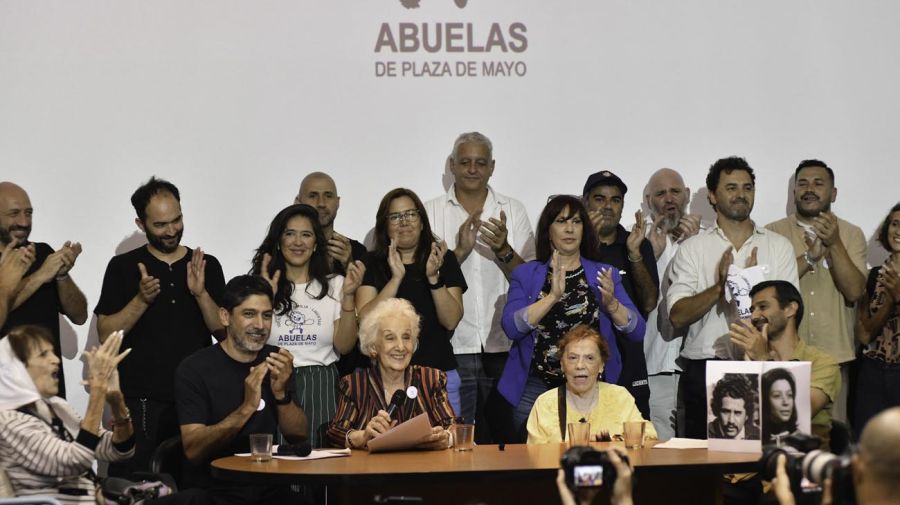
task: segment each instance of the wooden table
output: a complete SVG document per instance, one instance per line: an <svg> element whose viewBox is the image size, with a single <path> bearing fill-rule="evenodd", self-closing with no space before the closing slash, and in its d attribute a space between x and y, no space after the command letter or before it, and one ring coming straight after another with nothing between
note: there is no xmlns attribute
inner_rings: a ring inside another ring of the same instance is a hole
<svg viewBox="0 0 900 505"><path fill-rule="evenodd" d="M417 451L373 454L355 450L350 457L308 461L273 460L265 463L255 463L244 457L227 457L215 460L211 466L214 477L237 482L308 484L327 484L335 503L373 503L373 496L421 496L425 503L558 503L558 495L554 481L566 446L562 444L507 445L502 452L497 445L482 445L469 452L445 451ZM636 476L635 499L637 503L684 503L688 504L721 503L721 484L723 473L754 471L761 456L757 453L735 453L708 451L704 449L675 450L671 449L651 449L651 441L646 448L628 451ZM598 450L620 442L591 444Z"/></svg>

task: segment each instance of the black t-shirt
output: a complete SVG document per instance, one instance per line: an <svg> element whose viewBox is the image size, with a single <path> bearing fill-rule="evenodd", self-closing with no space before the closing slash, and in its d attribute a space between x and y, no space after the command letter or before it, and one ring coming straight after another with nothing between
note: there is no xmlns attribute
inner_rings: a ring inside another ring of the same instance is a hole
<svg viewBox="0 0 900 505"><path fill-rule="evenodd" d="M369 358L362 354L357 344L349 353L341 355L337 364L339 374L342 376L352 373L356 368L364 368L370 366L371 362ZM355 261L358 260L366 264L369 253L363 244L350 238L351 254L351 259ZM342 275L346 275L345 269L340 262L334 261L333 268L334 272Z"/></svg>
<svg viewBox="0 0 900 505"><path fill-rule="evenodd" d="M215 425L239 408L244 400L244 381L250 372L250 368L264 361L269 354L278 352L277 346L265 345L259 352L255 360L249 363L243 363L233 360L222 348L220 343L197 351L183 360L177 369L175 376L176 406L180 425L194 424ZM210 455L209 461L238 453L249 453L249 434L270 433L276 436L278 425L277 409L267 373L263 381L261 398L263 407L253 414L237 435L225 449ZM199 471L194 476L196 480L202 480L205 472ZM200 464L197 469L208 469L209 464ZM289 390L295 381L289 380L288 385Z"/></svg>
<svg viewBox="0 0 900 505"><path fill-rule="evenodd" d="M143 263L149 275L160 280L161 291L130 331L125 333L122 349L132 348L132 352L119 366L122 391L127 398L152 398L159 401L174 401L174 373L181 360L198 350L211 344L211 333L206 324L199 306L187 286L187 266L190 262L192 250L188 248L184 257L170 265L154 257L145 246L111 258L105 273L100 298L94 312L99 315L111 315L119 312L139 293L140 273L137 263ZM215 257L206 253L205 287L214 301L220 305L225 283L221 265Z"/></svg>
<svg viewBox="0 0 900 505"><path fill-rule="evenodd" d="M617 384L626 387L635 399L638 407L645 419L650 419L649 404L649 389L645 355L642 341L634 342L624 337L616 331L616 342L622 356L623 368ZM629 233L622 225L618 225L614 243L607 245L601 245L598 249L598 259L619 269L623 287L640 312L642 317L646 318L647 314L643 312L634 282L633 265L628 259L627 240ZM652 246L648 240L644 239L640 246L640 255L655 287L659 287L659 278Z"/></svg>
<svg viewBox="0 0 900 505"><path fill-rule="evenodd" d="M51 279L36 290L24 303L8 314L7 320L0 333L0 337L4 336L13 328L20 325L38 325L47 329L51 334L55 354L62 359L60 340L59 314L63 312L55 279ZM35 261L26 273L25 277L34 274L54 251L52 247L45 243L35 243ZM58 396L65 398L65 381L63 375L63 367L59 368L59 391Z"/></svg>
<svg viewBox="0 0 900 505"><path fill-rule="evenodd" d="M406 272L397 292L397 297L409 300L421 318L421 326L418 349L412 359L412 364L426 366L446 371L457 369L457 364L450 341L453 333L442 326L438 320L435 306L425 273L423 268L417 268L414 264L406 265ZM370 253L367 262L363 285L374 287L378 291L382 290L391 277L390 268L385 258ZM440 272L440 277L448 288L459 287L465 293L467 285L453 251L447 251Z"/></svg>

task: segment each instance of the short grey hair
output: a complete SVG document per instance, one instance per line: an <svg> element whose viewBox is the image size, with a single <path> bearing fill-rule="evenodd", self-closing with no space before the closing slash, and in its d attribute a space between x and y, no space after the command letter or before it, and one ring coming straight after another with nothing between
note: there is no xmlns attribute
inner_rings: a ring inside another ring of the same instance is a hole
<svg viewBox="0 0 900 505"><path fill-rule="evenodd" d="M481 144L487 147L489 155L493 160L493 150L492 143L488 137L478 132L466 132L468 133L463 133L458 136L454 143L450 158L454 161L458 154L458 149L460 145L467 143L474 143Z"/></svg>
<svg viewBox="0 0 900 505"><path fill-rule="evenodd" d="M377 303L362 319L359 330L359 348L364 355L371 357L375 349L377 341L380 337L381 321L385 318L393 316L403 318L408 325L412 337L415 342L413 347L418 348L418 339L420 331L420 317L410 302L400 298L391 298Z"/></svg>

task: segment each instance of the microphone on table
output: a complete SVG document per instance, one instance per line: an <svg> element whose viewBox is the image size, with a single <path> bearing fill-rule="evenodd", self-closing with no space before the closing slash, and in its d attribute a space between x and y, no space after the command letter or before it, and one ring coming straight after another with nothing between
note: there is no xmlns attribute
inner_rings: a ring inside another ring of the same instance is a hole
<svg viewBox="0 0 900 505"><path fill-rule="evenodd" d="M307 457L312 451L311 443L308 440L294 444L280 444L275 455Z"/></svg>

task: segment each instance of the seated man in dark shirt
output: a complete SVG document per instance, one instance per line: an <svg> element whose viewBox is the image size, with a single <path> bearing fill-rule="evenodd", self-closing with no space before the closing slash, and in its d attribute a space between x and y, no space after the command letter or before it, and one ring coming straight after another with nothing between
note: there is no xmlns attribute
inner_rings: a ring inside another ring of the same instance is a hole
<svg viewBox="0 0 900 505"><path fill-rule="evenodd" d="M247 485L216 480L209 475L209 464L213 459L249 451L249 434L269 433L275 436L279 429L287 441L295 443L305 440L308 432L306 415L293 399L293 393L289 388L293 359L289 351L265 344L270 333L272 314L272 293L268 283L260 277L244 275L233 278L226 286L220 310L221 321L226 330L226 339L216 345L198 351L181 362L176 374L176 402L185 455L196 468L186 479L192 486L207 487L214 503L293 503L299 500L287 486Z"/></svg>

